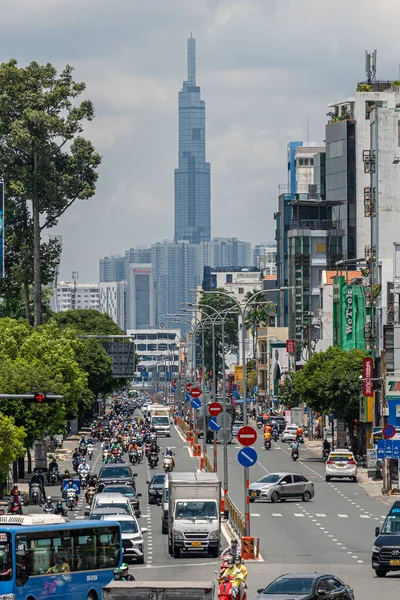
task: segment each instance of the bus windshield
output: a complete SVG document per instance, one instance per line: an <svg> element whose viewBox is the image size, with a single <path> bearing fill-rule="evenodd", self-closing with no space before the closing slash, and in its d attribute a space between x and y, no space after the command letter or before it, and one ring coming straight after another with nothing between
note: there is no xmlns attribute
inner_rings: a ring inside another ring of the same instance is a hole
<svg viewBox="0 0 400 600"><path fill-rule="evenodd" d="M11 541L10 534L6 533L0 533L0 581L8 581L12 579L12 564Z"/></svg>

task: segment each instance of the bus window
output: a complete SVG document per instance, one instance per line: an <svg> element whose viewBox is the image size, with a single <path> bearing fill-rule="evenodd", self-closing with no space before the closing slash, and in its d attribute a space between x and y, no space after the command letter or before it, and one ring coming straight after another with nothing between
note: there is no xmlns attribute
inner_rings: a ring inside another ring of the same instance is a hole
<svg viewBox="0 0 400 600"><path fill-rule="evenodd" d="M95 568L99 569L106 568L117 568L120 562L120 546L118 530L114 528L104 528L95 530L96 541L95 546L96 564Z"/></svg>
<svg viewBox="0 0 400 600"><path fill-rule="evenodd" d="M73 557L72 541L71 532L67 531L50 532L44 531L21 534L16 537L17 548L26 547L27 559L27 576L42 575L56 571L65 572L71 569L71 565Z"/></svg>
<svg viewBox="0 0 400 600"><path fill-rule="evenodd" d="M10 534L6 533L0 533L0 581L8 581L12 579L12 564L11 543Z"/></svg>

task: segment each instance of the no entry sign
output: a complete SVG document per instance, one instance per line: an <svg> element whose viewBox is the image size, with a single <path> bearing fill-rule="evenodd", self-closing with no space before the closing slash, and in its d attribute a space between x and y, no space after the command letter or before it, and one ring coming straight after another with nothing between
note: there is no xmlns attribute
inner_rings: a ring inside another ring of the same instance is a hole
<svg viewBox="0 0 400 600"><path fill-rule="evenodd" d="M213 402L208 405L208 411L210 415L214 416L218 416L222 411L222 405L217 402Z"/></svg>
<svg viewBox="0 0 400 600"><path fill-rule="evenodd" d="M192 383L188 383L186 386L186 391L189 392L190 392L191 389L193 385Z"/></svg>
<svg viewBox="0 0 400 600"><path fill-rule="evenodd" d="M190 389L190 393L193 398L199 398L201 394L201 389L198 387L193 387Z"/></svg>
<svg viewBox="0 0 400 600"><path fill-rule="evenodd" d="M243 445L248 447L253 445L257 439L257 433L255 429L253 427L249 426L244 426L239 429L237 436L239 443Z"/></svg>

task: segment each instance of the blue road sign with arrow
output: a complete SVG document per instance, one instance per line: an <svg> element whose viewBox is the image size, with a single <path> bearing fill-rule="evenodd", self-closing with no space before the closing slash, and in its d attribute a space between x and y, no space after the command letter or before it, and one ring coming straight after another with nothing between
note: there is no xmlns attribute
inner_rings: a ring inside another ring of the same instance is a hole
<svg viewBox="0 0 400 600"><path fill-rule="evenodd" d="M190 401L191 398L190 393L187 392L186 395L186 401Z"/></svg>
<svg viewBox="0 0 400 600"><path fill-rule="evenodd" d="M191 400L191 404L192 408L197 409L199 409L200 408L202 404L199 398L194 398Z"/></svg>
<svg viewBox="0 0 400 600"><path fill-rule="evenodd" d="M214 418L209 419L208 424L209 428L213 431L219 431L220 427L217 421L217 418L214 417Z"/></svg>
<svg viewBox="0 0 400 600"><path fill-rule="evenodd" d="M241 466L246 467L250 467L254 465L257 461L258 457L257 453L255 449L251 447L244 447L239 451L238 456L238 461Z"/></svg>

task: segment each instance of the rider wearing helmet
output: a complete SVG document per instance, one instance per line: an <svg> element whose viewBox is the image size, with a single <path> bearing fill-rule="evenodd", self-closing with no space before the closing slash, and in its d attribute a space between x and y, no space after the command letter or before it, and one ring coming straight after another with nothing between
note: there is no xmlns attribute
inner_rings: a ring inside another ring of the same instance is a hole
<svg viewBox="0 0 400 600"><path fill-rule="evenodd" d="M229 546L222 552L221 557L222 558L226 556L230 556L233 557L237 555L237 554L241 555L241 549L237 539L232 537L231 541L231 545Z"/></svg>
<svg viewBox="0 0 400 600"><path fill-rule="evenodd" d="M125 581L135 581L135 577L133 575L129 574L129 567L127 563L123 563L121 566L122 577L123 577Z"/></svg>
<svg viewBox="0 0 400 600"><path fill-rule="evenodd" d="M242 600L242 599L244 595L245 587L248 574L248 571L243 562L240 555L237 555L234 559L234 563L237 569L241 571L242 575L242 581L240 585L239 592L240 590L240 600Z"/></svg>
<svg viewBox="0 0 400 600"><path fill-rule="evenodd" d="M52 499L51 496L47 496L46 499L46 501L44 505L44 508L52 509L54 508L52 503Z"/></svg>
<svg viewBox="0 0 400 600"><path fill-rule="evenodd" d="M114 573L114 580L117 581L126 581L126 579L122 576L122 572L121 568L116 568L113 573Z"/></svg>
<svg viewBox="0 0 400 600"><path fill-rule="evenodd" d="M224 572L222 577L228 577L232 582L232 598L235 599L237 598L239 593L240 587L243 581L243 576L241 570L235 566L233 558L229 558L227 562L227 567Z"/></svg>

